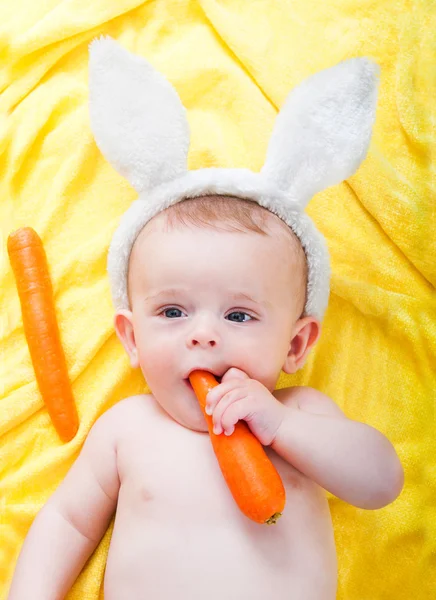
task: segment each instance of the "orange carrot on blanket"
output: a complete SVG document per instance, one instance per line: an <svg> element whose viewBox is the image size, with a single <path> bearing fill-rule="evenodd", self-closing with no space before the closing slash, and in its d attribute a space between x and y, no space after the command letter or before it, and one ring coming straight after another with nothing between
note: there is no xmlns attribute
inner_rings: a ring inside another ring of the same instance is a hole
<svg viewBox="0 0 436 600"><path fill-rule="evenodd" d="M262 445L250 430L244 421L240 421L236 424L235 429L231 436L213 434L213 426L212 417L205 413L206 398L208 391L219 384L211 373L197 370L192 372L189 377L190 381L206 419L213 448L227 485L241 511L249 518L259 523L273 524L280 517L285 505L285 490L279 474L267 455Z"/></svg>
<svg viewBox="0 0 436 600"><path fill-rule="evenodd" d="M66 442L71 440L78 430L79 422L68 373L55 312L53 293L45 252L41 240L36 232L29 226L17 230L9 236L7 246L9 257L15 278L21 306L24 330L39 389L53 423L62 441Z"/></svg>

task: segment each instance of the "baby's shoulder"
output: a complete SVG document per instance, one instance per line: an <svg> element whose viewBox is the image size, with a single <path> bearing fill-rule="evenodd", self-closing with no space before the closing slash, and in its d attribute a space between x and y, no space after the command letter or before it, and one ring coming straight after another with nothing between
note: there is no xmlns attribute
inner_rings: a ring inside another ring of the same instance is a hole
<svg viewBox="0 0 436 600"><path fill-rule="evenodd" d="M152 396L149 394L139 394L135 396L129 396L118 401L101 415L100 419L107 421L107 423L116 423L127 420L135 419L146 411L152 400Z"/></svg>
<svg viewBox="0 0 436 600"><path fill-rule="evenodd" d="M97 429L114 437L118 437L119 433L129 430L138 425L150 411L152 400L152 396L145 394L141 394L125 398L119 401L107 410L98 418L94 424L93 429Z"/></svg>
<svg viewBox="0 0 436 600"><path fill-rule="evenodd" d="M272 393L278 400L287 406L308 412L335 416L340 417L345 417L344 413L334 401L329 396L317 389L307 386L295 386L278 389Z"/></svg>

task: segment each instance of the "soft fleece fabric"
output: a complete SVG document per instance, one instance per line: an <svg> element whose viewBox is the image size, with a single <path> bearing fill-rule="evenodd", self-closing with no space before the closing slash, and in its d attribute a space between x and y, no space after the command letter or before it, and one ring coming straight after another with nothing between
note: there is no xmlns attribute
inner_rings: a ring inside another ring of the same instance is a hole
<svg viewBox="0 0 436 600"><path fill-rule="evenodd" d="M0 4L0 216L2 249L0 255L0 598L5 598L18 553L34 517L65 476L97 417L122 398L148 389L139 371L132 371L113 330L110 292L106 269L107 248L120 218L137 194L102 158L91 136L88 111L88 44L96 35L110 35L133 52L143 54L173 83L187 108L191 134L189 168L216 166L261 169L274 119L289 90L307 76L355 55L372 57L382 68L375 131L366 160L347 182L316 195L306 209L327 240L332 263L331 294L322 335L305 368L295 376L282 376L278 385L311 385L330 395L349 417L376 426L394 443L407 473L404 491L394 504L377 511L362 511L330 497L339 561L339 600L422 600L432 597L436 584L435 446L436 264L435 207L436 105L436 14L428 0L382 2L346 0L331 2L299 0L230 1L46 0L17 0ZM7 234L22 225L34 226L44 241L53 278L59 321L81 422L77 437L69 444L60 443L38 393L23 332L18 298L6 251ZM111 532L110 528L69 594L67 599L94 600L103 597L102 582Z"/></svg>

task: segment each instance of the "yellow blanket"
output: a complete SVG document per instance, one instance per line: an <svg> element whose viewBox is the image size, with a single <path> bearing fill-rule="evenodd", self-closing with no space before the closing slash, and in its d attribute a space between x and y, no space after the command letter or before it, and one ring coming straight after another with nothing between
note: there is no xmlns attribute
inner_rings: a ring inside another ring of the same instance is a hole
<svg viewBox="0 0 436 600"><path fill-rule="evenodd" d="M435 448L436 264L436 66L436 8L430 0L375 2L371 0L191 0L62 0L14 0L0 3L0 218L1 227L0 416L0 597L5 598L18 553L36 513L54 491L77 456L86 435L98 416L122 398L147 389L139 371L132 371L113 330L111 301L105 268L107 248L119 218L136 196L134 190L101 158L90 133L87 102L88 43L99 34L109 34L127 48L148 58L176 87L187 109L192 133L189 168L212 166L261 168L275 115L289 90L307 76L351 56L369 56L381 65L381 83L375 131L367 160L349 181L315 196L307 210L326 237L332 258L331 298L321 338L306 367L295 376L282 376L278 386L308 384L328 393L351 418L373 425L390 438L404 463L406 478L404 491L394 504L379 511L363 511L330 497L339 561L339 600L423 600L432 597L436 588ZM38 393L23 332L18 297L6 253L6 237L15 227L32 225L43 238L51 268L60 327L81 421L79 433L69 445L60 443ZM102 581L110 536L110 528L69 594L68 599L93 600L103 596Z"/></svg>

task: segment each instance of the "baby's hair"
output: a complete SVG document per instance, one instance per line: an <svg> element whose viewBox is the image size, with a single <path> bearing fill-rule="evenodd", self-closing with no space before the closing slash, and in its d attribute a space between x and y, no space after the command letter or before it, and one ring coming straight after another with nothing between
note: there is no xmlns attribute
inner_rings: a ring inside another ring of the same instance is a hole
<svg viewBox="0 0 436 600"><path fill-rule="evenodd" d="M272 237L277 235L277 230L269 227L272 220L280 227L290 244L292 261L301 271L300 281L296 287L299 295L298 302L303 313L306 300L307 277L308 273L306 256L299 240L287 224L267 209L250 200L223 195L209 195L186 199L167 208L161 213L165 218L165 225L170 229L179 226L210 227L227 231L252 232Z"/></svg>
<svg viewBox="0 0 436 600"><path fill-rule="evenodd" d="M171 227L190 224L198 227L205 226L214 226L219 229L218 223L229 225L231 230L242 232L252 231L266 236L270 233L265 225L271 212L251 200L222 195L209 195L195 198L189 198L170 207L164 211L167 224ZM283 223L285 228L289 229L287 225Z"/></svg>

